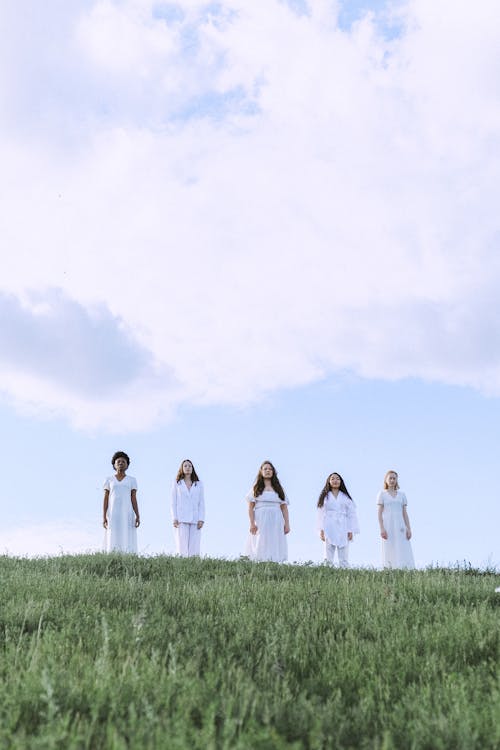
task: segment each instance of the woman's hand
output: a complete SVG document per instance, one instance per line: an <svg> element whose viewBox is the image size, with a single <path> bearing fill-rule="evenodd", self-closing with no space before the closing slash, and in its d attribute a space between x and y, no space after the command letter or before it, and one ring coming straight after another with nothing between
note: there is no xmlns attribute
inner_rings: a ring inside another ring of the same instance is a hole
<svg viewBox="0 0 500 750"><path fill-rule="evenodd" d="M381 531L381 537L385 540L389 539L388 538L388 535L386 530L384 529L386 528L382 528Z"/></svg>
<svg viewBox="0 0 500 750"><path fill-rule="evenodd" d="M176 528L180 527L179 526L179 521L176 519L174 519L173 522L173 526Z"/></svg>
<svg viewBox="0 0 500 750"><path fill-rule="evenodd" d="M197 522L197 529L199 530L203 527L204 523L205 522L201 520Z"/></svg>
<svg viewBox="0 0 500 750"><path fill-rule="evenodd" d="M410 528L408 526L406 529L406 536L407 540L410 540L412 536L412 533Z"/></svg>
<svg viewBox="0 0 500 750"><path fill-rule="evenodd" d="M353 534L352 532L348 532L348 536L347 534L348 541L352 541L353 539Z"/></svg>
<svg viewBox="0 0 500 750"><path fill-rule="evenodd" d="M104 517L103 522L103 526L106 530L108 527L108 521L106 517Z"/></svg>
<svg viewBox="0 0 500 750"><path fill-rule="evenodd" d="M250 527L250 533L253 535L257 534L258 530L258 528L256 524L254 522Z"/></svg>
<svg viewBox="0 0 500 750"><path fill-rule="evenodd" d="M324 542L325 542L325 536L324 531L322 528L319 533L321 541Z"/></svg>
<svg viewBox="0 0 500 750"><path fill-rule="evenodd" d="M140 525L140 519L139 515L136 515L135 520L135 526L137 529Z"/></svg>
<svg viewBox="0 0 500 750"><path fill-rule="evenodd" d="M290 527L288 523L285 523L284 528L284 532L285 536L286 534L290 533Z"/></svg>

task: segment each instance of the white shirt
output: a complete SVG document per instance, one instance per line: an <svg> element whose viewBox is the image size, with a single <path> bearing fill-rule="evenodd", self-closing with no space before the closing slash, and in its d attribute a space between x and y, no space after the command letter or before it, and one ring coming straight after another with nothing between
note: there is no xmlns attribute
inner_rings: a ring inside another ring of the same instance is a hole
<svg viewBox="0 0 500 750"><path fill-rule="evenodd" d="M342 548L348 544L348 533L359 533L359 526L357 516L355 503L344 493L339 491L336 498L330 490L325 498L323 507L318 508L318 529L323 530L327 541L331 544Z"/></svg>
<svg viewBox="0 0 500 750"><path fill-rule="evenodd" d="M192 484L189 490L183 478L178 482L174 482L172 487L171 502L171 508L172 520L176 520L182 523L195 523L205 520L205 510L203 486L201 481Z"/></svg>

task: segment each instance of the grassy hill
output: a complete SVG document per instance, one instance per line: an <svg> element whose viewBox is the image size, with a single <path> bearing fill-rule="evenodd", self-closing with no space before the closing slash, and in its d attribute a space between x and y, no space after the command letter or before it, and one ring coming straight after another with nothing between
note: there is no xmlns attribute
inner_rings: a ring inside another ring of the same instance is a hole
<svg viewBox="0 0 500 750"><path fill-rule="evenodd" d="M329 569L325 567L285 566L234 561L91 555L33 560L0 557L1 628L0 747L15 750L138 749L202 749L259 750L343 748L378 748L382 750L500 748L499 616L500 595L493 593L499 576L474 570L434 570L410 572Z"/></svg>

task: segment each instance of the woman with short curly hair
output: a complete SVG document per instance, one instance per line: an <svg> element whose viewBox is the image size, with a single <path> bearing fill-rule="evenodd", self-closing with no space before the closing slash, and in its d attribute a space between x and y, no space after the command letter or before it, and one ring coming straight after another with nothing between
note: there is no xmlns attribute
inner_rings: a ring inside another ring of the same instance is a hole
<svg viewBox="0 0 500 750"><path fill-rule="evenodd" d="M137 501L137 482L135 478L126 474L130 461L129 455L122 451L118 451L112 456L111 463L115 470L115 475L107 478L104 483L103 520L103 525L106 531L105 538L105 548L107 552L117 551L122 552L137 553L137 528L140 524L140 519Z"/></svg>

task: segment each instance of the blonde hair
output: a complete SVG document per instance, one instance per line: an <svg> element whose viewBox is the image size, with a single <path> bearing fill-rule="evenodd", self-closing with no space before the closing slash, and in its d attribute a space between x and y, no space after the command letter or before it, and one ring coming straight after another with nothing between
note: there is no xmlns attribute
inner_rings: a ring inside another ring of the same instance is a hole
<svg viewBox="0 0 500 750"><path fill-rule="evenodd" d="M395 489L398 490L399 488L398 478L398 474L396 471L392 470L388 470L385 475L384 478L384 490L388 490L387 478L389 474L395 474L396 476L396 484Z"/></svg>

